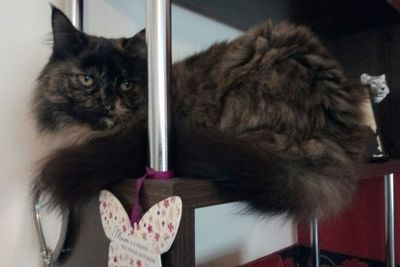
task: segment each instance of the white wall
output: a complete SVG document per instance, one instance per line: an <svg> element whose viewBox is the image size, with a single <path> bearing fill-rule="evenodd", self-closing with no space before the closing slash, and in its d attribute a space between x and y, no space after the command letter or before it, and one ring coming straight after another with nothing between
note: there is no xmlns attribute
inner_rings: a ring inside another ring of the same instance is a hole
<svg viewBox="0 0 400 267"><path fill-rule="evenodd" d="M137 32L145 27L145 0L133 0L129 1L119 0L85 0L84 23L84 27L85 31L91 34L111 37L132 36ZM174 60L178 60L196 51L207 48L210 44L218 40L230 39L240 35L240 31L191 12L178 6L172 5L172 56Z"/></svg>
<svg viewBox="0 0 400 267"><path fill-rule="evenodd" d="M239 264L244 264L282 249L290 246L296 243L296 234L293 228L293 223L284 216L272 218L268 216L261 217L258 215L244 214L245 206L238 202L198 209L195 212L196 238L195 242L196 246L196 263L201 264L210 262L214 262L220 258L230 257L235 256ZM223 267L221 263L215 266ZM231 267L231 265L223 265Z"/></svg>
<svg viewBox="0 0 400 267"><path fill-rule="evenodd" d="M36 138L33 122L29 115L28 103L32 89L39 71L46 61L50 52L50 47L46 44L46 40L49 36L50 30L50 6L47 0L36 1L26 0L2 0L0 11L0 31L2 39L0 45L0 184L0 266L4 267L27 266L42 266L34 230L32 212L29 205L29 185L34 163L46 150L45 144ZM63 1L51 1L56 4L61 4Z"/></svg>
<svg viewBox="0 0 400 267"><path fill-rule="evenodd" d="M50 36L50 8L47 0L3 0L0 12L0 31L2 38L0 45L0 172L0 267L29 266L42 266L39 256L39 252L29 200L29 186L32 172L36 161L42 157L48 149L48 144L38 139L36 135L33 122L29 115L28 103L36 77L50 55L50 47L46 41ZM229 204L196 211L196 262L202 263L219 255L239 251L243 262L251 260L290 245L294 243L294 234L290 223L282 226L282 221L269 219L261 221L252 217L238 216L236 206ZM84 28L89 33L111 37L130 36L144 27L145 0L85 0ZM173 31L173 59L179 59L193 52L205 48L215 41L238 36L241 32L178 7L173 6L172 13ZM63 0L53 0L57 6L63 7Z"/></svg>

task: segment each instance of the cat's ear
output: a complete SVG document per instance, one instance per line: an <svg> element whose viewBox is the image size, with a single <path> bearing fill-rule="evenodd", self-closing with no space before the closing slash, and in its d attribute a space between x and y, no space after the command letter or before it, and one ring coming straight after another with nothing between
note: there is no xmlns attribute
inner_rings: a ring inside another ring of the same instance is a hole
<svg viewBox="0 0 400 267"><path fill-rule="evenodd" d="M368 84L371 78L371 76L365 73L363 74L362 74L360 79L362 84Z"/></svg>
<svg viewBox="0 0 400 267"><path fill-rule="evenodd" d="M81 32L76 29L65 14L60 10L54 6L52 6L52 19L53 41L53 51L59 54L69 54L78 52L81 49L85 42L85 35Z"/></svg>
<svg viewBox="0 0 400 267"><path fill-rule="evenodd" d="M383 74L380 76L382 80L386 80L386 76L387 75Z"/></svg>
<svg viewBox="0 0 400 267"><path fill-rule="evenodd" d="M123 46L126 52L130 55L136 57L146 58L147 54L147 47L146 42L145 29L143 29L143 30L137 33L137 34L130 38L126 39L123 40Z"/></svg>

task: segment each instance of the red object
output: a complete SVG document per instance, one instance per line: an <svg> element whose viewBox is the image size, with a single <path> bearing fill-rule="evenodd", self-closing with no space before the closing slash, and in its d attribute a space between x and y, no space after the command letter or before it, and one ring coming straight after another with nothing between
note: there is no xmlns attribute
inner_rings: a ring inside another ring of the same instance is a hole
<svg viewBox="0 0 400 267"><path fill-rule="evenodd" d="M345 260L342 265L337 266L339 267L368 267L369 265L367 263L361 262L357 259L356 258L349 260Z"/></svg>
<svg viewBox="0 0 400 267"><path fill-rule="evenodd" d="M286 258L288 259L283 259L283 266L286 267L297 267L297 265L294 261L293 258Z"/></svg>
<svg viewBox="0 0 400 267"><path fill-rule="evenodd" d="M385 217L384 182L383 175L375 178L362 181L360 189L353 202L350 208L334 219L326 222L321 222L319 228L320 246L322 250L381 261L385 261ZM376 169L382 168L382 173L386 173L395 172L395 195L397 200L400 193L400 178L399 165L397 161L397 167L391 163L380 165L376 163ZM300 224L298 231L298 240L300 245L310 246L309 224ZM400 223L400 208L396 208L395 219L397 223ZM396 246L396 256L397 262L400 262L400 246ZM400 245L400 232L396 231L396 243ZM389 164L393 165L391 171L384 170L384 166L389 166Z"/></svg>
<svg viewBox="0 0 400 267"><path fill-rule="evenodd" d="M271 255L273 256L268 256L257 260L242 266L243 267L284 267L282 259L280 255Z"/></svg>
<svg viewBox="0 0 400 267"><path fill-rule="evenodd" d="M361 182L359 191L350 207L340 215L329 221L321 222L319 226L319 240L321 249L331 252L378 261L385 261L385 221L384 174L395 173L395 201L400 194L400 160L391 160L381 164L368 164L365 168L363 174L364 180ZM274 255L268 256L242 266L245 267L297 267L292 258L282 259L278 252ZM308 223L299 224L298 231L298 245L310 246L310 235ZM356 258L345 260L339 267L368 267L368 263L362 262ZM400 204L398 201L395 215L395 219L397 223L396 228L400 222ZM397 262L400 262L400 246L396 246L396 256ZM400 231L396 231L396 243L400 245Z"/></svg>
<svg viewBox="0 0 400 267"><path fill-rule="evenodd" d="M280 255L270 255L272 256L267 256L242 266L243 267L297 267L296 263L294 262L293 258L282 259ZM345 267L357 267L359 266L342 266ZM359 267L364 267L365 266L361 266Z"/></svg>

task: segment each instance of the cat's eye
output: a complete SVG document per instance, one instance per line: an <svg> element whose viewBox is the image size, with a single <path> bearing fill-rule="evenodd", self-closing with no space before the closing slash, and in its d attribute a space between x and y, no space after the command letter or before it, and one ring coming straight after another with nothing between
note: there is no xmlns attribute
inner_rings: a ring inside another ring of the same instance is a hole
<svg viewBox="0 0 400 267"><path fill-rule="evenodd" d="M86 87L91 87L94 83L94 78L90 75L80 74L79 76L78 74L78 79L81 84Z"/></svg>
<svg viewBox="0 0 400 267"><path fill-rule="evenodd" d="M124 91L128 91L132 89L133 85L132 81L124 81L126 82L122 82L120 85L120 89Z"/></svg>

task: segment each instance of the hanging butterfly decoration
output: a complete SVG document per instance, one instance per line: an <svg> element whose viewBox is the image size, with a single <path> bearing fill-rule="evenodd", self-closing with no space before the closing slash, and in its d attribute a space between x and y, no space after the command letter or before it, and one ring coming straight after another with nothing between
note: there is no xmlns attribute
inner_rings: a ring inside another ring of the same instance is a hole
<svg viewBox="0 0 400 267"><path fill-rule="evenodd" d="M107 237L110 241L108 267L126 266L151 267L161 267L161 255L169 250L175 238L179 225L182 213L182 203L180 197L176 196L169 197L153 205L143 216L138 223L131 224L130 220L123 206L113 194L106 190L100 191L99 200L100 212L103 228Z"/></svg>

